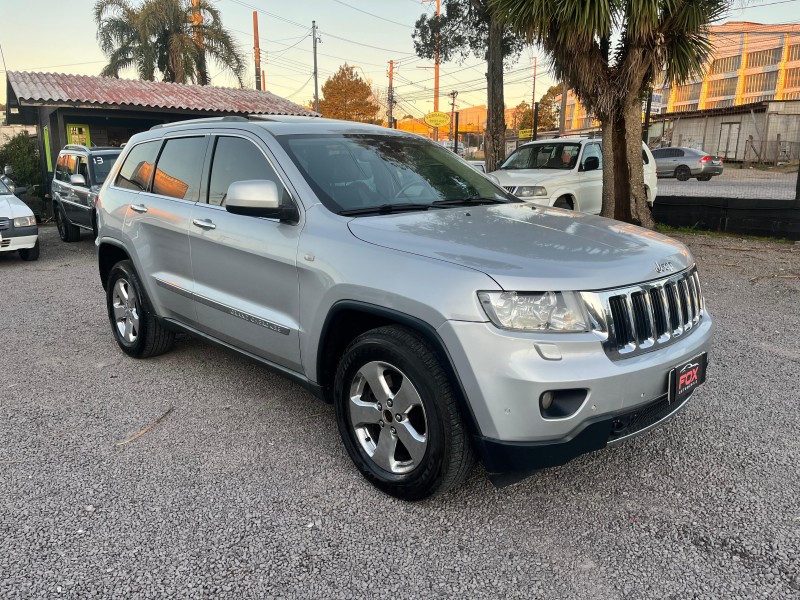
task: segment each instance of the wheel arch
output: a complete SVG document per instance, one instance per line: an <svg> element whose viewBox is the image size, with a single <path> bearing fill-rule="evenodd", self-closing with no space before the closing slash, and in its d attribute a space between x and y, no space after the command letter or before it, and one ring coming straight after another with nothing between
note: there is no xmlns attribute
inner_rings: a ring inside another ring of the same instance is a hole
<svg viewBox="0 0 800 600"><path fill-rule="evenodd" d="M421 336L430 345L453 384L462 417L471 435L480 435L479 427L467 400L467 396L452 359L436 329L428 323L416 317L385 307L358 301L342 300L332 306L324 322L318 344L317 359L317 381L323 391L323 398L328 404L332 402L333 384L339 360L347 345L359 335L375 328L390 325L398 325L406 327Z"/></svg>
<svg viewBox="0 0 800 600"><path fill-rule="evenodd" d="M99 272L103 289L106 289L110 271L115 264L123 260L130 260L131 258L126 250L122 246L104 239L98 246L98 262Z"/></svg>

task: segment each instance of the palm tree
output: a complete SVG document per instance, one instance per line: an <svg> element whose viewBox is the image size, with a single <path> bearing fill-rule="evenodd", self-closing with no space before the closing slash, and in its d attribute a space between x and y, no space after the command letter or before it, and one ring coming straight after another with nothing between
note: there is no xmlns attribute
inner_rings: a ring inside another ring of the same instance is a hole
<svg viewBox="0 0 800 600"><path fill-rule="evenodd" d="M207 66L209 60L232 72L242 86L244 70L244 61L232 36L223 28L219 12L209 0L145 0L140 6L133 6L129 0L97 0L94 9L95 19L98 25L98 39L101 49L110 60L100 73L105 76L119 77L120 72L129 68L135 69L141 79L155 80L157 70L163 81L181 83L194 82L206 85L211 82Z"/></svg>
<svg viewBox="0 0 800 600"><path fill-rule="evenodd" d="M646 202L641 151L641 102L648 88L662 78L669 82L682 83L702 74L710 59L712 48L709 38L709 25L722 17L731 4L730 0L546 0L489 0L498 18L513 27L516 32L539 44L550 57L554 76L572 88L581 102L602 122L605 165L603 176L603 215L649 227L654 224Z"/></svg>

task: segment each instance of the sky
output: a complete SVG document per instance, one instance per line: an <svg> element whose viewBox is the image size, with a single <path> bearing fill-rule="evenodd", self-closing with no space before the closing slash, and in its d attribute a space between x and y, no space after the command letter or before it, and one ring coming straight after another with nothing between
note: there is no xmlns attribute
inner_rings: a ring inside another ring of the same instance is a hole
<svg viewBox="0 0 800 600"><path fill-rule="evenodd" d="M422 13L433 14L436 2L413 0L212 0L220 12L225 26L234 34L249 67L244 83L252 87L254 83L252 12L258 10L260 43L267 90L303 105L313 98L311 21L316 20L321 40L318 49L319 87L344 63L356 66L358 73L385 94L389 59L399 63L394 80L396 100L395 118L409 114L418 118L433 110L433 71L432 62L415 56L412 36L415 22ZM97 75L105 64L104 56L98 47L93 12L94 0L0 0L0 10L5 26L0 31L0 44L5 60L0 73L0 103L6 103L5 69ZM450 91L457 90L456 109L486 104L485 61L473 57L462 62L453 61L441 65L439 110L450 111ZM524 100L529 102L534 91L534 56L536 60L535 94L537 101L554 82L547 72L546 57L533 47L524 49L516 62L507 66L505 78L505 102L507 107L514 107ZM800 22L800 0L736 0L725 21L731 20L770 23ZM234 87L236 80L220 66L211 65L212 85ZM134 79L132 72L122 76Z"/></svg>

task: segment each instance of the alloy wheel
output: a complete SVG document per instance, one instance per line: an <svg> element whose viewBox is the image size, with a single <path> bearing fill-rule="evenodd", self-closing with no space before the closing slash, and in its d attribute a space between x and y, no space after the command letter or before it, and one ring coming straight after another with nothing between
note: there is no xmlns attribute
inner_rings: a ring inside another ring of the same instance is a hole
<svg viewBox="0 0 800 600"><path fill-rule="evenodd" d="M112 300L114 319L117 332L121 339L126 343L131 344L135 342L139 334L139 325L140 321L138 301L134 290L127 279L121 278L116 281L113 289Z"/></svg>
<svg viewBox="0 0 800 600"><path fill-rule="evenodd" d="M360 368L351 382L348 405L350 421L361 448L378 467L393 474L403 474L411 472L420 465L428 445L428 423L422 398L410 379L395 366L381 361L371 361Z"/></svg>

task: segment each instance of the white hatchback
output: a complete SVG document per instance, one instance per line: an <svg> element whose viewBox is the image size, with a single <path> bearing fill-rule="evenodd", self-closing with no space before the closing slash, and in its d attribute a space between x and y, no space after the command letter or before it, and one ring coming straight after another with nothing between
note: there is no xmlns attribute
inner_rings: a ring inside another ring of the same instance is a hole
<svg viewBox="0 0 800 600"><path fill-rule="evenodd" d="M38 226L34 214L28 206L14 195L4 183L0 180L0 252L18 252L22 260L29 261L37 260L39 256Z"/></svg>
<svg viewBox="0 0 800 600"><path fill-rule="evenodd" d="M490 174L508 191L524 201L570 209L599 215L602 204L602 170L603 166L602 143L600 138L567 137L532 142L522 145L503 162L499 169ZM642 143L642 154L647 200L651 207L657 194L657 183L655 159L646 145Z"/></svg>

